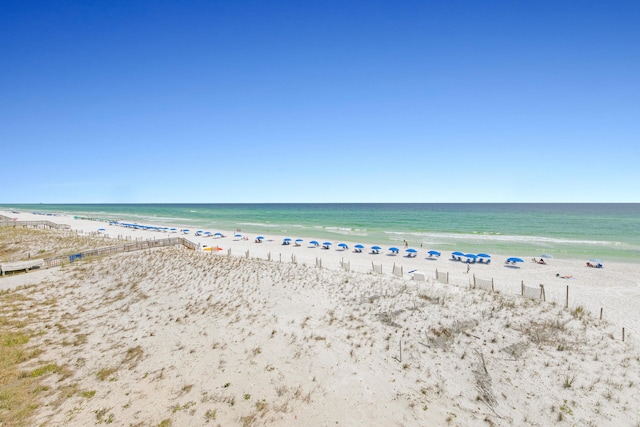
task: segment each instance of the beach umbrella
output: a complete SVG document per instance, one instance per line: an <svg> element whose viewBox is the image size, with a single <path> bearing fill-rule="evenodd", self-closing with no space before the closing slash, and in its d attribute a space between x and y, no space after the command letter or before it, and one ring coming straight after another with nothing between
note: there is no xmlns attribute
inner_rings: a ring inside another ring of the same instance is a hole
<svg viewBox="0 0 640 427"><path fill-rule="evenodd" d="M209 231L205 231L203 234L207 236L210 236L212 233Z"/></svg>
<svg viewBox="0 0 640 427"><path fill-rule="evenodd" d="M380 246L372 246L371 249L374 250L378 250L378 251L382 249Z"/></svg>
<svg viewBox="0 0 640 427"><path fill-rule="evenodd" d="M417 253L417 250L412 248L408 248L410 249L406 249L406 252L411 253Z"/></svg>
<svg viewBox="0 0 640 427"><path fill-rule="evenodd" d="M222 237L222 233L218 232L217 231L214 235L214 237Z"/></svg>
<svg viewBox="0 0 640 427"><path fill-rule="evenodd" d="M324 244L322 245L328 246L332 245L332 242L326 241L322 243Z"/></svg>
<svg viewBox="0 0 640 427"><path fill-rule="evenodd" d="M398 253L399 251L399 249L395 247L392 247L388 249L390 252L394 253Z"/></svg>
<svg viewBox="0 0 640 427"><path fill-rule="evenodd" d="M242 234L238 234L240 233L236 234L235 233L234 237L242 237Z"/></svg>
<svg viewBox="0 0 640 427"><path fill-rule="evenodd" d="M541 258L546 258L550 259L554 258L553 255L545 253L545 254L540 255Z"/></svg>
<svg viewBox="0 0 640 427"><path fill-rule="evenodd" d="M313 240L308 243L315 246L317 246L320 244L317 241Z"/></svg>
<svg viewBox="0 0 640 427"><path fill-rule="evenodd" d="M287 238L282 239L285 241L290 241L293 239L287 237Z"/></svg>
<svg viewBox="0 0 640 427"><path fill-rule="evenodd" d="M479 253L481 254L477 254L477 257L482 258L491 258L491 255L483 253Z"/></svg>
<svg viewBox="0 0 640 427"><path fill-rule="evenodd" d="M517 263L525 262L520 258L514 257L509 257L506 262Z"/></svg>
<svg viewBox="0 0 640 427"><path fill-rule="evenodd" d="M431 250L427 253L431 256L439 256L442 254L438 251L434 250Z"/></svg>
<svg viewBox="0 0 640 427"><path fill-rule="evenodd" d="M361 244L357 244L353 246L355 247L353 248L360 249L364 249L364 246Z"/></svg>
<svg viewBox="0 0 640 427"><path fill-rule="evenodd" d="M106 229L104 228L100 228L96 231L106 231Z"/></svg>
<svg viewBox="0 0 640 427"><path fill-rule="evenodd" d="M295 241L296 243L300 243L303 242L303 239L296 239Z"/></svg>
<svg viewBox="0 0 640 427"><path fill-rule="evenodd" d="M461 252L457 251L453 252L452 251L452 255L459 256L464 256L465 254Z"/></svg>
<svg viewBox="0 0 640 427"><path fill-rule="evenodd" d="M258 236L257 235L256 240L263 240L264 238L264 236Z"/></svg>

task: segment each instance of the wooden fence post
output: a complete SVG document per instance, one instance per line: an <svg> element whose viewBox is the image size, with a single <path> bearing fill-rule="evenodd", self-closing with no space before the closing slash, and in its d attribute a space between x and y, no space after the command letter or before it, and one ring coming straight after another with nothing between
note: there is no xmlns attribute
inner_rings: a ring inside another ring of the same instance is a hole
<svg viewBox="0 0 640 427"><path fill-rule="evenodd" d="M567 285L566 288L566 297L565 308L568 308L569 302L569 285Z"/></svg>

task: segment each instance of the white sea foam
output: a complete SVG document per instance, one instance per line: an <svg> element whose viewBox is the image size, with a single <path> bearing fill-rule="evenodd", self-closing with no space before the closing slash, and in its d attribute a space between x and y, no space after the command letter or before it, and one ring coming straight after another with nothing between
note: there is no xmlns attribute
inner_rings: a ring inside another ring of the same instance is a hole
<svg viewBox="0 0 640 427"><path fill-rule="evenodd" d="M281 227L283 226L279 224L265 223L261 223L243 222L239 222L238 225L254 227L265 228L274 228Z"/></svg>
<svg viewBox="0 0 640 427"><path fill-rule="evenodd" d="M384 233L389 235L392 240L398 240L392 236L400 237L405 236L429 240L435 243L442 242L500 242L519 243L542 244L558 244L610 246L621 245L621 242L610 241L584 240L535 236L508 235L496 234L486 234L482 233L474 234L440 233L418 233L414 232L406 233L388 231Z"/></svg>

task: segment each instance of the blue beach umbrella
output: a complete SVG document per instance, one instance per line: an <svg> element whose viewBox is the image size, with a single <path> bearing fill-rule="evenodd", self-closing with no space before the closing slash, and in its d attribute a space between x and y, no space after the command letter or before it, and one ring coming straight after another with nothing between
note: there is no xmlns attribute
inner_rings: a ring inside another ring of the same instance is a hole
<svg viewBox="0 0 640 427"><path fill-rule="evenodd" d="M483 253L479 253L481 254L477 254L477 257L482 258L491 258L491 255Z"/></svg>
<svg viewBox="0 0 640 427"><path fill-rule="evenodd" d="M520 258L514 257L509 257L506 262L517 263L525 262Z"/></svg>
<svg viewBox="0 0 640 427"><path fill-rule="evenodd" d="M293 239L287 237L287 238L282 239L285 241L290 241Z"/></svg>
<svg viewBox="0 0 640 427"><path fill-rule="evenodd" d="M238 233L233 236L235 237L243 237L241 236L243 235Z"/></svg>
<svg viewBox="0 0 640 427"><path fill-rule="evenodd" d="M411 253L417 253L417 250L412 248L408 248L410 249L406 249L406 252Z"/></svg>
<svg viewBox="0 0 640 427"><path fill-rule="evenodd" d="M300 243L303 242L303 239L296 239L295 241L296 243Z"/></svg>
<svg viewBox="0 0 640 427"><path fill-rule="evenodd" d="M263 240L264 238L264 236L260 236L262 235L258 236L257 235L256 240Z"/></svg>
<svg viewBox="0 0 640 427"><path fill-rule="evenodd" d="M372 246L371 249L376 250L380 250L383 249L379 246Z"/></svg>
<svg viewBox="0 0 640 427"><path fill-rule="evenodd" d="M441 256L441 253L439 251L433 250L431 250L427 253L431 256Z"/></svg>
<svg viewBox="0 0 640 427"><path fill-rule="evenodd" d="M104 228L100 228L96 231L106 231L106 229Z"/></svg>
<svg viewBox="0 0 640 427"><path fill-rule="evenodd" d="M320 244L315 240L313 240L308 243L311 245L317 246Z"/></svg>
<svg viewBox="0 0 640 427"><path fill-rule="evenodd" d="M353 248L360 249L364 249L364 246L361 244L357 244L353 246L355 247Z"/></svg>
<svg viewBox="0 0 640 427"><path fill-rule="evenodd" d="M399 249L395 247L390 247L392 248L387 249L391 252L395 254L397 254L399 251Z"/></svg>
<svg viewBox="0 0 640 427"><path fill-rule="evenodd" d="M342 248L348 248L348 245L345 243L339 243L338 246Z"/></svg>
<svg viewBox="0 0 640 427"><path fill-rule="evenodd" d="M322 243L324 244L323 245L329 246L332 245L332 242L326 241Z"/></svg>
<svg viewBox="0 0 640 427"><path fill-rule="evenodd" d="M461 252L457 251L453 252L452 251L452 255L459 256L464 256L465 254Z"/></svg>
<svg viewBox="0 0 640 427"><path fill-rule="evenodd" d="M214 235L214 237L221 237L223 236L222 233L218 232L217 231Z"/></svg>

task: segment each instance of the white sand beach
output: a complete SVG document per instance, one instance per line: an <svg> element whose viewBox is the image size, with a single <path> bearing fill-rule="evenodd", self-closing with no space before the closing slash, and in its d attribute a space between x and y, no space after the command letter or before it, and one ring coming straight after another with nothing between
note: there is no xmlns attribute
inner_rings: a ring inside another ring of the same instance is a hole
<svg viewBox="0 0 640 427"><path fill-rule="evenodd" d="M79 426L107 423L126 426L253 425L295 426L550 425L620 426L640 424L640 313L640 264L606 262L604 268L586 268L585 260L551 259L544 266L528 260L509 267L498 256L488 264L466 264L450 259L450 252L431 260L420 247L416 258L390 254L385 248L378 254L353 252L354 242L346 242L350 249L311 247L306 240L299 246L282 244L283 236L267 235L262 243L255 243L255 234L236 239L228 229L224 238L181 236L201 246L220 246L220 251L192 250L178 246L123 253L0 278L0 288L20 295L11 306L4 306L2 315L34 320L34 327L44 332L29 341L45 350L23 368L27 370L48 362L65 367L65 375L55 372L43 379L49 387L33 417L33 425ZM71 225L72 233L91 239L96 247L130 240L161 239L169 235L62 216L44 217L27 213L0 213L21 221L49 221ZM38 250L15 243L12 261L37 258ZM544 286L545 301L520 296L522 283L531 290ZM473 280L486 286L493 281L494 290L472 288ZM423 273L425 280L412 280L411 270ZM448 283L436 279L436 271L447 277ZM403 276L393 275L394 266L403 270ZM569 287L569 308L564 308Z"/></svg>

